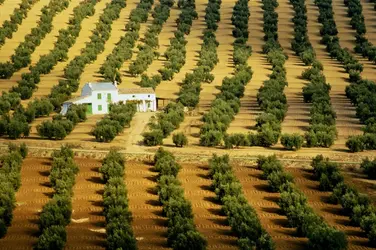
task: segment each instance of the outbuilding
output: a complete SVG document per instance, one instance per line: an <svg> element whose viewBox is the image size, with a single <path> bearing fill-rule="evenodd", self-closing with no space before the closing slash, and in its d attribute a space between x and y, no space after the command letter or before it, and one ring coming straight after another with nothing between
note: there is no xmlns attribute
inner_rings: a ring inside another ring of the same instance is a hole
<svg viewBox="0 0 376 250"><path fill-rule="evenodd" d="M156 111L157 107L156 97L155 92L152 88L121 88L119 89L116 83L108 82L100 82L96 83L86 83L82 89L80 97L74 98L67 101L63 103L61 111L62 116L66 114L68 110L70 105L75 104L87 104L87 114L106 114L109 112L109 108L110 104L115 103L122 103L133 102L137 104L137 110L140 112Z"/></svg>

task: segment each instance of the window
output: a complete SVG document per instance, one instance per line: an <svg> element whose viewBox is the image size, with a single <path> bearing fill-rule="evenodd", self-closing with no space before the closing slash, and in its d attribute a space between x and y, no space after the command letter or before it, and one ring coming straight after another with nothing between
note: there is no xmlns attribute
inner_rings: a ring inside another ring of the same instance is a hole
<svg viewBox="0 0 376 250"><path fill-rule="evenodd" d="M98 105L98 111L102 111L102 105Z"/></svg>
<svg viewBox="0 0 376 250"><path fill-rule="evenodd" d="M107 96L107 100L110 101L111 101L111 93L108 93Z"/></svg>
<svg viewBox="0 0 376 250"><path fill-rule="evenodd" d="M151 107L151 103L149 101L147 104L148 109L149 108Z"/></svg>
<svg viewBox="0 0 376 250"><path fill-rule="evenodd" d="M135 95L132 95L133 98L135 98Z"/></svg>
<svg viewBox="0 0 376 250"><path fill-rule="evenodd" d="M150 98L150 95L148 95L148 98Z"/></svg>
<svg viewBox="0 0 376 250"><path fill-rule="evenodd" d="M100 100L102 99L102 97L101 93L98 93L97 95L97 99Z"/></svg>

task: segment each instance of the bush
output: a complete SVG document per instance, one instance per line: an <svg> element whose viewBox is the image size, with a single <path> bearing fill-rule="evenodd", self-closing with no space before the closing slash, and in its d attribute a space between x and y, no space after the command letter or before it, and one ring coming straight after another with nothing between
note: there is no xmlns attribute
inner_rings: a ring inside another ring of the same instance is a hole
<svg viewBox="0 0 376 250"><path fill-rule="evenodd" d="M375 159L372 161L367 158L365 159L363 159L363 160L360 167L363 171L368 177L368 178L372 179L376 179L376 159Z"/></svg>
<svg viewBox="0 0 376 250"><path fill-rule="evenodd" d="M303 136L302 136L298 134L283 134L281 138L281 143L284 147L285 148L289 150L298 150L302 147L304 140Z"/></svg>
<svg viewBox="0 0 376 250"><path fill-rule="evenodd" d="M342 232L328 226L320 226L313 229L313 231L308 236L309 240L308 243L308 247L313 250L329 249L334 250L342 250L347 249L348 241L347 243L346 235Z"/></svg>
<svg viewBox="0 0 376 250"><path fill-rule="evenodd" d="M181 133L174 134L173 137L173 143L178 147L182 147L187 145L188 144L188 140L184 133L181 132Z"/></svg>
<svg viewBox="0 0 376 250"><path fill-rule="evenodd" d="M287 184L289 182L293 183L293 176L290 174L285 172L279 171L273 171L268 177L267 176L268 184L272 192L281 192L282 190L283 185Z"/></svg>
<svg viewBox="0 0 376 250"><path fill-rule="evenodd" d="M348 147L351 153L352 152L359 152L364 151L365 147L364 138L361 134L360 136L351 136L346 142L346 147Z"/></svg>
<svg viewBox="0 0 376 250"><path fill-rule="evenodd" d="M60 250L64 249L67 237L65 228L61 225L53 225L53 226L46 228L40 236L36 245L34 248L36 250L40 250L53 249Z"/></svg>

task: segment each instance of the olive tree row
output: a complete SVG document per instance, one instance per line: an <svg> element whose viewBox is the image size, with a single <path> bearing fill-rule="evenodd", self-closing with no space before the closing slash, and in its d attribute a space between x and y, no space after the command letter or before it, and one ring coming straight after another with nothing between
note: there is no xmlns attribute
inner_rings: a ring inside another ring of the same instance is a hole
<svg viewBox="0 0 376 250"><path fill-rule="evenodd" d="M153 61L159 54L156 50L159 46L158 36L162 30L163 25L167 20L170 15L170 9L174 3L173 1L161 1L161 3L155 6L152 15L154 19L152 24L145 33L145 37L143 42L144 44L138 46L139 51L135 60L131 62L129 68L129 72L132 76L136 76L141 74L146 71L149 66Z"/></svg>
<svg viewBox="0 0 376 250"><path fill-rule="evenodd" d="M196 228L193 219L193 215L191 203L184 197L184 191L179 180L176 178L181 167L176 161L172 153L166 151L162 148L159 148L154 157L154 168L158 173L157 184L157 192L159 197L159 201L163 207L163 213L167 218L167 223L168 227L167 234L167 240L168 246L175 250L204 250L207 246L207 241Z"/></svg>
<svg viewBox="0 0 376 250"><path fill-rule="evenodd" d="M103 160L99 171L102 175L102 179L105 183L103 195L103 215L105 216L106 230L106 249L113 250L120 249L124 249L137 250L136 239L133 233L132 226L131 228L132 215L129 209L127 194L127 190L124 181L124 173L125 159L119 152L111 150Z"/></svg>
<svg viewBox="0 0 376 250"><path fill-rule="evenodd" d="M91 133L95 137L97 142L111 142L118 134L122 132L125 127L129 127L133 117L137 110L137 103L129 101L125 104L111 104L109 108L109 113L101 120L97 122Z"/></svg>
<svg viewBox="0 0 376 250"><path fill-rule="evenodd" d="M210 170L209 174L212 181L211 188L216 194L217 201L222 204L221 212L227 216L227 222L231 228L231 230L238 238L238 243L239 249L255 249L272 250L276 248L271 236L263 228L255 210L249 204L244 196L242 186L236 177L229 162L229 155L220 156L214 155L209 161Z"/></svg>
<svg viewBox="0 0 376 250"><path fill-rule="evenodd" d="M19 7L15 8L13 12L10 17L10 20L5 20L3 24L0 28L0 47L4 45L6 38L10 39L13 37L13 33L17 31L18 30L18 26L22 24L23 20L27 17L29 11L35 3L39 1L40 0L22 0L22 1L19 5ZM4 0L1 1L4 2Z"/></svg>
<svg viewBox="0 0 376 250"><path fill-rule="evenodd" d="M86 110L87 108L85 104L79 105L71 105L68 110L65 116L59 114L54 116L52 120L46 120L37 126L38 135L44 138L57 140L61 140L65 138L74 128L78 123L83 122L87 119L86 114Z"/></svg>
<svg viewBox="0 0 376 250"><path fill-rule="evenodd" d="M90 37L90 41L86 43L86 47L82 49L80 55L78 55L72 60L70 62L64 70L64 79L60 80L58 84L53 87L49 96L50 101L54 105L56 110L60 110L62 103L70 98L72 93L76 92L78 90L80 78L86 65L96 60L98 54L104 51L106 41L109 39L111 31L112 22L119 17L121 9L125 8L126 4L125 0L113 0L108 4L99 18L99 22L96 24L96 28L92 31L92 35Z"/></svg>
<svg viewBox="0 0 376 250"><path fill-rule="evenodd" d="M165 52L163 56L166 58L166 63L165 61L164 67L158 70L159 74L150 76L143 74L141 76L140 86L145 87L151 87L155 88L163 80L173 80L174 74L179 72L182 67L185 63L186 53L186 46L187 42L184 36L189 34L192 26L193 20L198 18L198 14L195 10L195 0L178 0L178 6L181 10L178 19L176 21L177 25L177 29L174 33L174 37L170 39L170 45Z"/></svg>
<svg viewBox="0 0 376 250"><path fill-rule="evenodd" d="M52 186L55 192L51 200L44 206L40 215L39 224L39 236L34 249L39 250L43 250L54 249L59 250L64 248L67 238L65 227L71 222L72 206L73 187L75 183L75 177L79 170L79 169L73 159L74 154L71 148L67 146L62 146L60 150L54 151L51 157L53 159L49 177L51 186Z"/></svg>
<svg viewBox="0 0 376 250"><path fill-rule="evenodd" d="M70 0L51 0L48 5L43 8L41 12L40 20L38 22L38 26L32 29L30 33L25 36L25 40L19 44L19 46L15 49L15 53L11 57L11 61L0 63L0 78L7 79L11 77L13 73L24 67L25 67L31 63L31 54L34 52L35 48L41 44L41 40L49 33L50 33L53 27L52 24L53 18L59 13L68 7Z"/></svg>
<svg viewBox="0 0 376 250"><path fill-rule="evenodd" d="M151 146L163 144L163 138L167 137L174 129L178 128L179 124L184 120L184 106L193 108L199 103L199 96L201 89L201 82L210 82L215 78L210 72L218 62L217 48L218 44L216 40L215 33L217 27L216 23L220 20L220 15L219 11L221 2L217 0L210 0L205 10L205 20L207 27L204 32L203 44L202 44L200 52L200 58L197 66L192 73L187 73L182 83L180 90L177 104L172 104L166 108L164 114L157 117L157 120L152 122L151 130L152 131L144 134L144 144ZM160 75L155 75L151 78L144 74L141 77L141 86L155 88L160 83L161 79ZM176 134L174 137L174 144L176 141L176 145L182 146L187 143L186 137L181 134ZM172 114L167 114L172 111L170 107L174 106Z"/></svg>
<svg viewBox="0 0 376 250"><path fill-rule="evenodd" d="M18 146L14 144L9 144L8 152L0 157L0 198L0 238L3 238L7 232L7 228L11 225L13 217L13 210L16 206L15 194L21 186L21 175L20 173L22 165L23 160L27 155L28 149L26 145L22 144Z"/></svg>
<svg viewBox="0 0 376 250"><path fill-rule="evenodd" d="M232 33L235 39L233 46L233 59L235 66L235 71L233 77L225 77L220 88L220 92L211 105L209 112L204 115L202 119L204 123L200 129L200 145L207 146L216 146L220 145L226 136L226 131L234 117L239 112L240 106L240 98L244 96L245 85L251 80L253 73L247 61L252 52L252 48L246 44L249 32L248 29L248 22L250 14L247 0L240 0L235 3L231 20L234 27Z"/></svg>
<svg viewBox="0 0 376 250"><path fill-rule="evenodd" d="M170 135L172 131L178 128L180 124L184 119L184 106L180 103L170 103L164 108L164 112L158 113L156 117L149 122L148 126L150 131L143 133L143 141L144 145L149 146L163 145L163 139Z"/></svg>
<svg viewBox="0 0 376 250"><path fill-rule="evenodd" d="M367 195L359 193L355 188L344 183L344 178L337 164L330 162L328 158L324 158L321 154L312 159L312 166L314 170L314 176L320 183L319 188L324 191L332 191L330 199L332 203L341 205L345 214L349 216L352 226L359 227L365 232L369 240L370 245L374 247L376 246L376 209Z"/></svg>
<svg viewBox="0 0 376 250"><path fill-rule="evenodd" d="M59 30L59 35L53 49L47 54L40 57L39 61L33 66L29 67L30 72L24 73L21 76L21 80L17 81L18 85L13 87L12 90L14 92L19 93L22 99L28 99L32 97L33 92L37 87L37 85L40 81L40 75L50 73L56 64L60 62L68 59L68 54L69 48L73 46L81 30L81 23L85 18L93 15L95 10L94 8L97 1L93 0L85 0L81 4L74 8L73 12L73 16L70 18L68 27L64 29Z"/></svg>
<svg viewBox="0 0 376 250"><path fill-rule="evenodd" d="M31 101L25 110L20 105L20 99L29 99L40 81L40 75L49 73L58 62L67 59L67 53L69 49L74 43L80 32L83 19L94 14L94 7L97 1L93 0L82 1L80 5L74 8L74 15L70 20L67 28L59 31L59 35L53 50L49 54L42 56L35 66L30 67L30 72L22 74L20 82L18 80L18 86L13 87L10 93L3 93L0 99L1 112L5 114L12 110L16 110L17 115L11 118L7 115L0 118L0 123L10 129L4 129L2 135L7 135L12 138L18 138L23 135L28 137L28 129L29 127L27 123L31 123L36 118L43 116L47 116L54 110L60 109L61 102L57 103L53 98L44 98ZM64 135L55 137L65 137L61 124L56 121L54 128L62 132L56 132ZM61 94L65 96L67 90L65 85ZM51 126L51 121L47 123ZM86 117L80 120L85 120ZM62 119L56 119L60 121ZM65 129L67 132L69 129Z"/></svg>
<svg viewBox="0 0 376 250"><path fill-rule="evenodd" d="M122 36L117 44L113 50L112 53L107 56L105 61L100 68L99 72L100 72L105 80L112 81L112 82L116 81L121 83L121 76L120 69L125 61L131 59L133 53L132 49L133 49L139 36L140 24L145 23L148 19L149 15L148 14L155 0L142 0L137 4L136 8L131 11L128 22L125 27L126 32L124 36Z"/></svg>
<svg viewBox="0 0 376 250"><path fill-rule="evenodd" d="M347 249L347 242L346 235L342 232L328 225L322 217L318 216L308 204L307 202L307 198L293 183L293 177L284 171L281 163L274 154L273 156L266 157L260 156L257 161L258 168L263 171L263 178L268 180L269 187L272 192L279 192L281 195L278 204L284 215L286 215L288 220L289 226L296 228L298 236L308 237L308 248L318 250L322 249L335 250L343 250Z"/></svg>
<svg viewBox="0 0 376 250"><path fill-rule="evenodd" d="M365 124L364 131L364 135L350 137L346 144L351 152L356 152L371 149L376 149L376 112L375 103L376 89L374 88L375 82L367 80L360 80L356 82L352 82L352 84L346 88L346 93L356 107L356 113L361 122ZM346 0L345 4L348 8L348 14L351 18L351 25L357 31L355 51L363 55L363 57L367 57L371 61L376 62L376 46L369 42L365 36L366 34L366 30L362 8L362 6L359 0Z"/></svg>
<svg viewBox="0 0 376 250"><path fill-rule="evenodd" d="M267 56L267 60L272 66L272 73L269 80L265 81L263 86L259 90L257 96L257 100L260 107L263 112L256 120L257 133L251 133L246 136L246 141L244 142L246 146L263 146L268 147L277 143L279 139L281 131L281 123L283 120L287 111L287 102L285 94L283 93L284 88L287 84L286 77L286 70L284 66L287 57L283 52L278 40L278 15L275 10L278 5L277 0L263 0L262 3L264 24L263 29L265 35L264 38L265 42L263 46L263 51ZM238 141L239 136L235 134L234 136L228 136L227 139L226 145L231 147L231 141Z"/></svg>
<svg viewBox="0 0 376 250"><path fill-rule="evenodd" d="M303 93L304 101L312 104L310 108L310 125L305 135L306 142L308 147L329 147L333 145L336 138L337 138L336 119L336 113L332 107L329 94L331 88L330 84L326 83L326 79L323 73L323 67L321 63L315 60L310 68L304 71L302 77L310 82L303 88Z"/></svg>
<svg viewBox="0 0 376 250"><path fill-rule="evenodd" d="M217 48L219 44L216 39L215 33L218 27L217 23L220 21L220 11L221 1L215 0L210 0L205 10L205 18L206 28L203 33L203 43L200 50L199 55L199 60L196 67L192 73L186 73L185 77L182 82L181 87L179 91L178 101L182 103L185 107L194 108L198 105L202 82L210 83L214 80L214 76L210 73L218 62Z"/></svg>

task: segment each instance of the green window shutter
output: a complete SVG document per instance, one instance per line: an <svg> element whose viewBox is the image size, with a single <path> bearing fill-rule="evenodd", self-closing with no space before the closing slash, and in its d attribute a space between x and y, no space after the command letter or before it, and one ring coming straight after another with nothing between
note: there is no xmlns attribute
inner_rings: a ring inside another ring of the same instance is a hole
<svg viewBox="0 0 376 250"><path fill-rule="evenodd" d="M107 96L107 100L110 101L111 101L111 93L108 93Z"/></svg>
<svg viewBox="0 0 376 250"><path fill-rule="evenodd" d="M98 93L97 95L97 99L100 100L102 99L102 97L101 93Z"/></svg>
<svg viewBox="0 0 376 250"><path fill-rule="evenodd" d="M98 105L98 111L102 111L102 105Z"/></svg>

